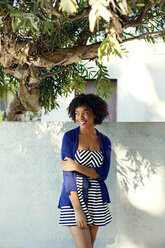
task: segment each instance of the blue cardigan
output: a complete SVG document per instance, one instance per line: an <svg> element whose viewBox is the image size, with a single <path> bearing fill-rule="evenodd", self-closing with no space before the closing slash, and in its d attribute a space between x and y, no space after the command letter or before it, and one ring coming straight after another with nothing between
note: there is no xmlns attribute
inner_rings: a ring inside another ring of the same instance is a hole
<svg viewBox="0 0 165 248"><path fill-rule="evenodd" d="M106 180L110 168L111 148L111 143L108 137L101 133L96 129L97 134L100 142L100 147L104 158L102 167L98 168L94 168L97 173L99 176L97 179L100 185L103 199L103 202L110 202L110 200L107 188L104 181ZM64 134L62 142L61 155L62 161L66 157L72 158L74 161L74 158L76 151L78 147L79 137L79 127L76 128L69 131ZM69 206L73 207L69 198L70 192L73 191L77 191L76 182L76 174L79 172L73 172L63 171L63 183L62 190L59 202L58 207L59 208L63 206Z"/></svg>

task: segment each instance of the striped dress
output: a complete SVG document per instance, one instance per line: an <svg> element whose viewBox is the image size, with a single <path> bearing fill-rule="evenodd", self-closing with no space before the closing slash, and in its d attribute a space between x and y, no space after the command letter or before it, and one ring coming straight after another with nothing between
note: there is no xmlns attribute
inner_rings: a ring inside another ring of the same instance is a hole
<svg viewBox="0 0 165 248"><path fill-rule="evenodd" d="M87 220L87 224L90 225L103 226L109 223L112 219L108 204L103 202L102 198L101 189L98 181L95 179L88 177L89 183L88 193L86 202L83 189L83 175L78 173L76 176L76 181L78 197L82 208L86 216ZM75 154L75 161L80 165L92 168L93 167L101 167L103 162L103 156L101 151L100 151L77 150ZM76 226L76 222L74 209L72 207L68 206L64 206L62 207L61 207L59 224L67 226Z"/></svg>

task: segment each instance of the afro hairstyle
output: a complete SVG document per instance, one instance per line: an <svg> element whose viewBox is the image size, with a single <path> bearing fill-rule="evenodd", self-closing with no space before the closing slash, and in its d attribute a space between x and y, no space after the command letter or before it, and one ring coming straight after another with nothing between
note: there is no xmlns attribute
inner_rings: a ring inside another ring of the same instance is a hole
<svg viewBox="0 0 165 248"><path fill-rule="evenodd" d="M107 104L102 98L97 95L93 94L86 94L82 93L82 94L76 96L70 103L67 109L68 110L68 114L70 118L75 121L75 111L77 107L86 106L92 109L93 112L96 117L95 116L94 122L95 126L97 124L101 124L104 120L109 114L108 112L108 108Z"/></svg>

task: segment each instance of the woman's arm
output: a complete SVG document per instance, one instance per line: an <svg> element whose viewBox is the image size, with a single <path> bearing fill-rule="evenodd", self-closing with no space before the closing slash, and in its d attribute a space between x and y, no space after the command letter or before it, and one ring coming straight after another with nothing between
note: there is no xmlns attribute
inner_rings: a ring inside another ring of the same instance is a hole
<svg viewBox="0 0 165 248"><path fill-rule="evenodd" d="M71 191L69 197L75 211L75 215L77 226L81 228L87 228L87 220L84 212L83 211L81 206L80 203L77 192L73 191Z"/></svg>
<svg viewBox="0 0 165 248"><path fill-rule="evenodd" d="M103 166L99 168L92 168L86 167L76 163L76 162L69 157L67 155L61 162L61 167L63 171L71 172L75 171L85 175L92 178L97 178L100 180L105 181L108 175L110 167L111 155L111 143L108 137L107 139L107 136L104 142L104 159Z"/></svg>
<svg viewBox="0 0 165 248"><path fill-rule="evenodd" d="M71 171L64 171L63 169L63 173L64 183L65 189L69 197L71 191L77 191L76 181L75 176L76 178L75 172ZM67 133L65 133L63 137L61 151L61 157L63 160L66 156L71 157L72 155L73 143L71 137L72 136Z"/></svg>
<svg viewBox="0 0 165 248"><path fill-rule="evenodd" d="M73 160L71 158L65 157L65 159L61 161L61 167L63 171L75 171L85 175L92 178L98 178L99 176L95 170L95 169L83 166L77 163Z"/></svg>

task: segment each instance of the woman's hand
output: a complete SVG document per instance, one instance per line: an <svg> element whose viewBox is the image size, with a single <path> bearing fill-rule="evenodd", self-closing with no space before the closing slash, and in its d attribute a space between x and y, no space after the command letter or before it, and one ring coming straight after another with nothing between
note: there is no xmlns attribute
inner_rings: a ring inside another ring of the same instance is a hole
<svg viewBox="0 0 165 248"><path fill-rule="evenodd" d="M80 228L87 228L87 220L85 214L82 209L76 209L75 211L75 215L77 226Z"/></svg>
<svg viewBox="0 0 165 248"><path fill-rule="evenodd" d="M76 169L77 163L75 161L68 157L65 157L64 160L61 160L60 165L61 165L61 169L64 171L76 171Z"/></svg>

